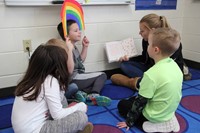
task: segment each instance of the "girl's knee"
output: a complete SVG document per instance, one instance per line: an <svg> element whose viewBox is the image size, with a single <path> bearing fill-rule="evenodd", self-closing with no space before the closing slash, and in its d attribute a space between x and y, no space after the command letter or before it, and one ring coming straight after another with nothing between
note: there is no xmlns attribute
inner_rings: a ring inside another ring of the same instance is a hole
<svg viewBox="0 0 200 133"><path fill-rule="evenodd" d="M87 123L88 121L88 116L86 115L87 114L81 111L77 111L75 112L77 115L77 119L78 119L80 123Z"/></svg>

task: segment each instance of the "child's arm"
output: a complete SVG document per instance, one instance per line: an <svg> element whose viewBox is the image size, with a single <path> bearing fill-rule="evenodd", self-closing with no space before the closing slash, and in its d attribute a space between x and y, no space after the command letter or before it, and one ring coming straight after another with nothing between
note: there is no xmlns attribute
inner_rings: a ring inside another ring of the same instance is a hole
<svg viewBox="0 0 200 133"><path fill-rule="evenodd" d="M61 119L77 111L81 111L86 113L87 111L87 106L86 104L82 102L78 103L75 105L67 108L63 108L62 102L61 104L62 99L61 95L64 93L60 91L60 87L59 83L57 79L53 77L53 78L50 76L48 76L48 80L47 78L44 83L45 93L45 100L47 104L47 106L52 117L55 120Z"/></svg>
<svg viewBox="0 0 200 133"><path fill-rule="evenodd" d="M81 55L80 55L83 62L85 61L87 54L88 47L89 45L89 41L85 35L82 42L82 46L84 46L82 48Z"/></svg>
<svg viewBox="0 0 200 133"><path fill-rule="evenodd" d="M68 51L67 52L68 56L67 65L69 73L72 74L74 69L74 63L72 50L74 49L74 47L73 45L67 36L66 40L66 44Z"/></svg>
<svg viewBox="0 0 200 133"><path fill-rule="evenodd" d="M75 104L79 104L77 102L74 102L70 103L67 107L67 108L77 105ZM86 111L87 113L88 110L88 105Z"/></svg>
<svg viewBox="0 0 200 133"><path fill-rule="evenodd" d="M126 130L129 130L129 127L132 127L136 121L139 117L142 112L142 111L146 104L148 99L140 95L138 95L133 103L131 110L129 111L127 115L126 122L119 122L117 125L117 127L122 128L126 128Z"/></svg>
<svg viewBox="0 0 200 133"><path fill-rule="evenodd" d="M142 111L147 103L147 101L148 99L140 95L138 95L133 103L132 107L128 114L127 113L126 123L128 127L132 127L136 121L139 117L142 112Z"/></svg>

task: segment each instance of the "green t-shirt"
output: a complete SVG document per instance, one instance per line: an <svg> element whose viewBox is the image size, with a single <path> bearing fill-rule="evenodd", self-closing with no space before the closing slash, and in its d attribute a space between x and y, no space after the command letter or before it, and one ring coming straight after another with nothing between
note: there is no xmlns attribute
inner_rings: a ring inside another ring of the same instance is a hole
<svg viewBox="0 0 200 133"><path fill-rule="evenodd" d="M180 69L174 60L170 58L165 58L156 63L156 64L147 71L145 72L140 84L139 94L144 97L149 99L142 113L149 121L154 122L162 122L171 119L175 112L178 106L181 99L182 93L181 94L182 87L183 75Z"/></svg>

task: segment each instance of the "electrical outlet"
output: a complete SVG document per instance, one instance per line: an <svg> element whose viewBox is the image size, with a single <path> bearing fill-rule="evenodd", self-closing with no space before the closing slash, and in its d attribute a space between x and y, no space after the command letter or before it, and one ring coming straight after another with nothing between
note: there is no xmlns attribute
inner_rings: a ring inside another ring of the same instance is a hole
<svg viewBox="0 0 200 133"><path fill-rule="evenodd" d="M28 52L27 48L29 48L30 53L32 51L32 47L31 40L23 40L23 46L24 52Z"/></svg>

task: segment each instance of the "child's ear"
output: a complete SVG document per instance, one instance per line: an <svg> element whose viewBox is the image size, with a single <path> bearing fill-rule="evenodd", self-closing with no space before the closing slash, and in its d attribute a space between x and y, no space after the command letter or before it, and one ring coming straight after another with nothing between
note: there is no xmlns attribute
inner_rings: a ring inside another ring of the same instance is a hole
<svg viewBox="0 0 200 133"><path fill-rule="evenodd" d="M160 50L158 47L154 47L155 54L156 52L157 54Z"/></svg>

